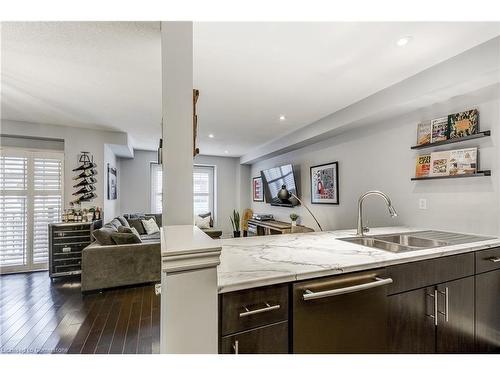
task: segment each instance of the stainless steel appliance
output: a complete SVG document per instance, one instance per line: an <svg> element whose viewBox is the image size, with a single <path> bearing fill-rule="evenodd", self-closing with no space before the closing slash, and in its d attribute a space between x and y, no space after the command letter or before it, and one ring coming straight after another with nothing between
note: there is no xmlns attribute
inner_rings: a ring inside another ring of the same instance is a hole
<svg viewBox="0 0 500 375"><path fill-rule="evenodd" d="M325 354L330 353L383 353L387 351L386 335L387 331L387 285L392 283L392 279L385 276L384 268L344 275L310 281L298 282L293 285L293 353Z"/></svg>

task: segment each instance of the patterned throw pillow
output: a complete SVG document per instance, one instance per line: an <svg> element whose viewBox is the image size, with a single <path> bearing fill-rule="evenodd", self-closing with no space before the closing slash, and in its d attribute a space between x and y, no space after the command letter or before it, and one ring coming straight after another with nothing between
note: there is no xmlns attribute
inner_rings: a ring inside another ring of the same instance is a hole
<svg viewBox="0 0 500 375"><path fill-rule="evenodd" d="M152 234L157 233L160 231L158 226L154 218L151 218L147 220L142 220L142 223L145 230L148 235Z"/></svg>
<svg viewBox="0 0 500 375"><path fill-rule="evenodd" d="M211 216L202 217L200 216L196 216L195 219L195 224L198 228L203 229L210 229L210 222Z"/></svg>

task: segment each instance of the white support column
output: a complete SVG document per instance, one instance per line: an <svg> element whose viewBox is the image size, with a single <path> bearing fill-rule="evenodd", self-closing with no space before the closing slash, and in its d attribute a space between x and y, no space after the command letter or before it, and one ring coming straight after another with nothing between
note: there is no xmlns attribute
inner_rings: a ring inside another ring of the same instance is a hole
<svg viewBox="0 0 500 375"><path fill-rule="evenodd" d="M177 225L173 226L164 226L161 233L162 259L161 314L160 341L160 352L168 354L218 354L218 304L217 267L220 262L221 247L219 241L212 239L198 228L192 225Z"/></svg>
<svg viewBox="0 0 500 375"><path fill-rule="evenodd" d="M193 118L192 101L193 79L193 22L161 22L162 74L162 103L163 127L162 131L163 143L163 225L170 225L193 224L193 187L192 176L193 154Z"/></svg>

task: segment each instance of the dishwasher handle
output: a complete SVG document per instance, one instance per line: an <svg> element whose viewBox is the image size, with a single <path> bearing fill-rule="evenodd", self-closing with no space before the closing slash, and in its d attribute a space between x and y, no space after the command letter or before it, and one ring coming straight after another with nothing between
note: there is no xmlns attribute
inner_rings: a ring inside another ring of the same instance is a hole
<svg viewBox="0 0 500 375"><path fill-rule="evenodd" d="M318 292L314 292L310 290L305 290L305 294L304 292L303 297L304 301L323 298L334 296L365 290L389 284L393 282L393 278L383 278L375 277L374 281L362 284L341 288L323 291Z"/></svg>

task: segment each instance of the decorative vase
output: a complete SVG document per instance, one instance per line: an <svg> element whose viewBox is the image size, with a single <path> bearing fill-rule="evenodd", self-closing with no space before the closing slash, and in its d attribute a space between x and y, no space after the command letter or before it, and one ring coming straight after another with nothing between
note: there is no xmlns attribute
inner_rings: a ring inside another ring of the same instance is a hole
<svg viewBox="0 0 500 375"><path fill-rule="evenodd" d="M233 235L235 238L240 237L240 231L233 231Z"/></svg>
<svg viewBox="0 0 500 375"><path fill-rule="evenodd" d="M291 223L292 227L298 226L297 225L297 221L296 220L292 220Z"/></svg>

